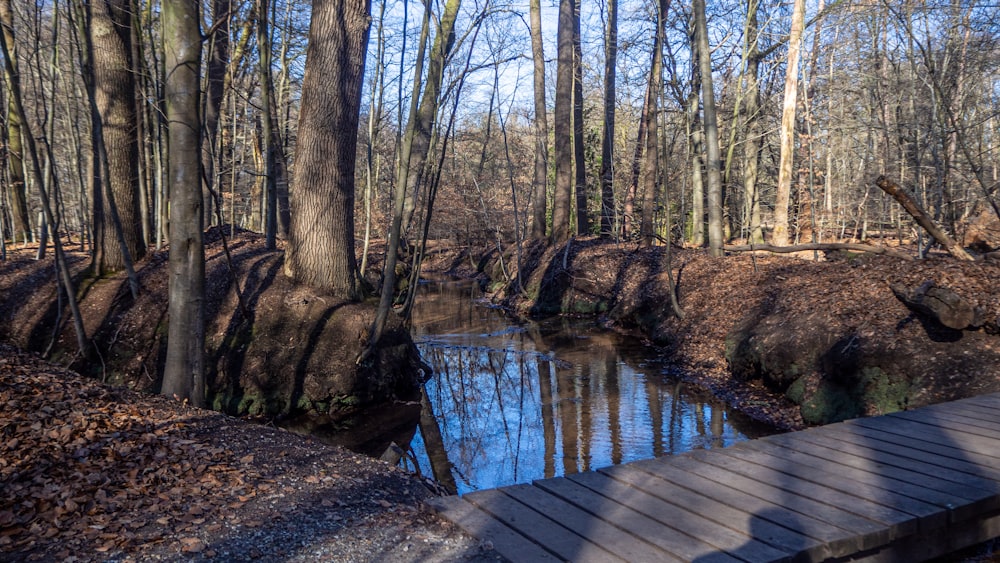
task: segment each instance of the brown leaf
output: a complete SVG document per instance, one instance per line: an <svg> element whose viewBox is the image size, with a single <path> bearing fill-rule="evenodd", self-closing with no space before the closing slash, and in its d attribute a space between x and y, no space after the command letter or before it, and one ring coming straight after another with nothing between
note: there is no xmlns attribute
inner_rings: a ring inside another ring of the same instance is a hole
<svg viewBox="0 0 1000 563"><path fill-rule="evenodd" d="M207 544L202 539L195 537L189 537L187 538L182 538L179 540L182 545L181 552L188 553L199 553L205 550Z"/></svg>

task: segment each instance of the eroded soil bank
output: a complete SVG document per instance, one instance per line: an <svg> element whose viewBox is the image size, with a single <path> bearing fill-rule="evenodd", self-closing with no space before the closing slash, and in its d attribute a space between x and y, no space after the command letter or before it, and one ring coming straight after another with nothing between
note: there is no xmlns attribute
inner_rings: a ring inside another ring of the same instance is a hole
<svg viewBox="0 0 1000 563"><path fill-rule="evenodd" d="M231 259L227 259L218 228L206 232L206 334L209 406L224 413L270 418L308 413L346 416L367 405L415 395L424 376L421 363L407 331L393 320L375 355L362 365L355 364L376 308L373 302L345 303L326 293L290 282L282 273L283 251L268 252L261 237L244 231L228 241ZM31 352L46 353L54 361L96 379L138 391L158 392L166 346L168 265L166 250L154 253L136 266L141 288L137 300L132 300L124 274L102 279L85 278L86 256L70 254L71 267L77 275L76 289L87 334L94 344L86 354L79 353L68 311L57 297L52 258L36 261L31 250L13 251L10 260L0 263L0 341Z"/></svg>
<svg viewBox="0 0 1000 563"><path fill-rule="evenodd" d="M515 246L472 255L443 251L433 256L429 268L460 275L481 275L496 301L523 315L580 314L598 315L611 327L636 333L663 347L676 364L679 376L699 383L753 417L788 429L895 411L1000 390L1000 261L963 263L944 256L917 262L863 253L832 255L822 261L771 255L733 255L715 260L702 251L674 249L670 260L683 318L676 317L670 304L666 247L647 248L578 238L565 247L548 248L540 244L523 245L519 255ZM965 326L945 326L931 311L929 296L923 305L907 304L896 294L923 297L929 287L952 299L948 324Z"/></svg>

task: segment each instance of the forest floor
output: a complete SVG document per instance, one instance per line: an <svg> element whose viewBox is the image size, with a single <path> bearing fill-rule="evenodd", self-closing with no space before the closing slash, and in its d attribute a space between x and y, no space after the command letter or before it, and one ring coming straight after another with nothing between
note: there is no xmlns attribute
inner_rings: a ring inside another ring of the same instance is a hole
<svg viewBox="0 0 1000 563"><path fill-rule="evenodd" d="M279 429L188 407L176 401L104 385L4 345L0 353L0 561L42 560L479 561L498 560L496 553L425 511L422 501L437 493L433 484L377 461ZM452 251L432 252L425 269L465 276L490 272L494 297L519 315L538 316L562 311L600 315L608 325L658 344L675 361L677 375L703 386L754 418L785 428L803 427L803 408L763 376L764 366L734 366L732 337L740 334L768 362L810 347L853 351L856 361L885 358L884 368L912 370L907 383L907 408L1000 389L1000 338L993 329L1000 319L1000 262L960 263L943 256L916 263L883 256L849 254L818 262L791 257L735 255L719 260L694 250L676 250L671 261L683 319L670 313L665 248L643 249L579 238L567 250L526 245L519 261L508 247L501 267L497 252L480 259ZM904 306L891 290L893 283L915 288L928 281L952 289L974 304L983 327L944 331ZM27 302L41 290L51 295L51 265L40 268L21 256L0 265L0 302ZM797 374L816 390L842 358L822 357ZM15 315L0 306L1 324L37 322L37 307L20 307ZM524 291L501 280L520 261ZM25 336L36 347L53 336L51 330L35 329ZM156 327L160 318L128 317L129 326ZM231 276L223 267L213 267L209 287ZM247 256L260 256L259 241L241 240ZM134 377L143 377L143 356L137 356ZM121 351L123 344L114 331L110 343ZM863 404L864 414L877 414L875 404ZM107 307L89 312L104 319ZM115 300L117 292L108 290L104 300Z"/></svg>
<svg viewBox="0 0 1000 563"><path fill-rule="evenodd" d="M496 553L430 513L422 503L434 494L434 483L378 461L280 429L190 407L168 398L109 387L4 345L0 349L0 561L401 561L501 561Z"/></svg>

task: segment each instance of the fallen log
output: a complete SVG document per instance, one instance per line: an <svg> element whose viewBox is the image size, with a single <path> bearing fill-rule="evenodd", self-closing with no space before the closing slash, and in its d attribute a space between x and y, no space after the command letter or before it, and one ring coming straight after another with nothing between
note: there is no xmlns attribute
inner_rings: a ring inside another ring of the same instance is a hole
<svg viewBox="0 0 1000 563"><path fill-rule="evenodd" d="M909 194L906 190L885 176L880 176L876 181L876 185L885 192L893 197L914 219L920 225L954 257L964 261L971 261L975 259L942 229L936 224Z"/></svg>
<svg viewBox="0 0 1000 563"><path fill-rule="evenodd" d="M856 243L807 243L798 245L784 246L775 246L767 244L741 245L728 245L723 247L725 251L737 252L756 251L762 251L776 253L792 253L806 251L819 251L823 252L842 251L851 251L866 252L876 254L882 254L906 260L914 260L914 257L904 253L884 247L874 246Z"/></svg>

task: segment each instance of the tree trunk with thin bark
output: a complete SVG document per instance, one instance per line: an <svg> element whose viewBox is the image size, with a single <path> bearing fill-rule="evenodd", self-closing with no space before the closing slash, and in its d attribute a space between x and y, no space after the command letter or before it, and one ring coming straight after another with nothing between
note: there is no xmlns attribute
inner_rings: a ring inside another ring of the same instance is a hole
<svg viewBox="0 0 1000 563"><path fill-rule="evenodd" d="M541 26L541 13L540 0L530 0L530 31L532 46L533 69L534 111L534 167L532 183L531 208L532 217L531 226L531 238L536 239L545 238L546 226L547 202L548 146L548 131L545 84L545 65Z"/></svg>
<svg viewBox="0 0 1000 563"><path fill-rule="evenodd" d="M721 256L723 252L724 235L723 228L723 189L721 179L721 158L718 129L717 114L715 105L712 72L711 52L709 48L707 33L707 25L704 0L695 0L693 8L696 26L704 119L706 149L707 193L706 201L708 209L708 229L709 251L712 256Z"/></svg>
<svg viewBox="0 0 1000 563"><path fill-rule="evenodd" d="M553 198L552 227L549 240L555 245L570 239L570 220L574 179L573 172L572 123L573 62L574 58L573 33L575 14L575 0L560 0L559 7L557 38L557 76L554 115L554 156L556 163L555 191Z"/></svg>
<svg viewBox="0 0 1000 563"><path fill-rule="evenodd" d="M170 190L169 321L167 349L161 393L167 396L189 401L195 407L205 406L205 260L202 236L203 229L201 148L200 89L201 41L199 0L174 0L163 5L164 66L166 71L165 96L169 128L168 155L168 174Z"/></svg>
<svg viewBox="0 0 1000 563"><path fill-rule="evenodd" d="M580 3L578 0L574 8L573 37L573 117L574 187L576 206L576 235L585 235L589 233L588 194L585 159L583 111L582 48L581 44Z"/></svg>
<svg viewBox="0 0 1000 563"><path fill-rule="evenodd" d="M608 17L605 44L603 127L601 162L601 218L600 237L611 238L614 234L615 212L614 185L614 168L613 164L614 152L616 85L616 73L618 42L618 25L617 20L618 0L607 0Z"/></svg>

